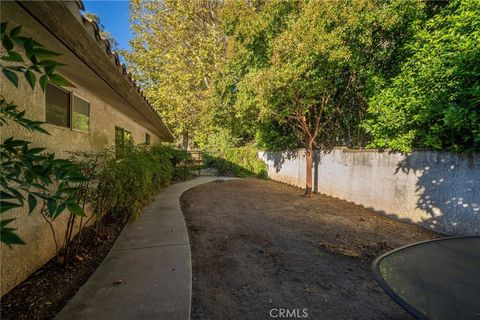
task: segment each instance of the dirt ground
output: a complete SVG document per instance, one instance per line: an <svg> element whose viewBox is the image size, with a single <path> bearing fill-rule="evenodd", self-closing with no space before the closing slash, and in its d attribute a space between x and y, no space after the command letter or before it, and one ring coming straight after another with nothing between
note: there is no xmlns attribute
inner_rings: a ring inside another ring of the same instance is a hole
<svg viewBox="0 0 480 320"><path fill-rule="evenodd" d="M118 223L104 226L101 236L97 236L92 227L85 228L82 238L82 245L74 265L68 266L64 266L54 258L16 287L1 298L1 314L0 319L5 320L40 320L53 319L89 278L101 263L115 242L120 233L123 228L124 224Z"/></svg>
<svg viewBox="0 0 480 320"><path fill-rule="evenodd" d="M188 226L192 250L193 280L192 319L270 319L274 316L279 316L279 309L287 309L298 318L319 319L412 319L407 313L387 296L374 280L371 270L371 263L375 257L388 250L414 242L439 237L436 233L380 215L348 202L317 194L310 198L303 198L301 190L271 181L252 179L233 180L235 181L215 182L199 186L184 193L181 199L182 209Z"/></svg>

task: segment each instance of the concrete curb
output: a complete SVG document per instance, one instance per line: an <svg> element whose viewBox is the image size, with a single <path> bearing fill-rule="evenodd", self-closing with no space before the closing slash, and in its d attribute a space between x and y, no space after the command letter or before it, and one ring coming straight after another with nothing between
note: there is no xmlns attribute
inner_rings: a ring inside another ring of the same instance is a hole
<svg viewBox="0 0 480 320"><path fill-rule="evenodd" d="M54 319L59 320L82 319L88 320L127 319L190 319L192 279L190 245L186 225L180 208L179 199L182 193L195 186L221 179L229 179L218 177L201 177L193 180L173 185L156 195L153 202L146 207L140 217L126 226L100 266L84 285Z"/></svg>

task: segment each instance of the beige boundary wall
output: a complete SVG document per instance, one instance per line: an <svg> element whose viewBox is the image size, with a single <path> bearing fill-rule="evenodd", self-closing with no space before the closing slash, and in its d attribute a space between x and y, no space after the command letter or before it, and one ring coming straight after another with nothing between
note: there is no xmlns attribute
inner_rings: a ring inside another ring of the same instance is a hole
<svg viewBox="0 0 480 320"><path fill-rule="evenodd" d="M390 152L382 152L375 150L352 150L345 148L336 148L330 152L321 154L316 151L313 169L314 191L349 201L383 214L408 222L419 224L427 228L449 235L480 235L480 155L454 154L445 152L417 151L407 155ZM258 156L267 163L269 178L302 188L305 188L305 154L302 149L288 152L260 152Z"/></svg>

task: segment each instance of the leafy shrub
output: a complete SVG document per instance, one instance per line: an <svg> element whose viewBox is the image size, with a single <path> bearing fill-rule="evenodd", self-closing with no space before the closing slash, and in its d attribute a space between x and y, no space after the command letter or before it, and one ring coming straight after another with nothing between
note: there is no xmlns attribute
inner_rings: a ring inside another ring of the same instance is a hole
<svg viewBox="0 0 480 320"><path fill-rule="evenodd" d="M264 150L273 151L280 151L300 148L304 146L300 135L296 134L294 130L289 126L274 119L267 119L267 120L260 122L258 126L255 139L256 139L258 146Z"/></svg>
<svg viewBox="0 0 480 320"><path fill-rule="evenodd" d="M407 46L413 55L403 64L401 73L393 79L392 85L379 92L370 101L368 110L370 117L363 125L373 138L372 147L388 148L408 152L414 147L427 147L435 149L443 149L459 152L468 151L477 153L480 149L480 81L480 51L478 45L480 38L480 3L476 1L452 1L449 5L427 22L426 27L417 31L414 41Z"/></svg>
<svg viewBox="0 0 480 320"><path fill-rule="evenodd" d="M150 201L152 196L162 189L170 184L173 174L172 153L172 148L161 146L153 146L149 148L145 146L137 146L129 145L125 150L122 159L116 159L113 152L108 152L105 158L102 169L98 177L97 197L94 201L94 209L97 214L107 219L125 219L136 218L141 212L144 206Z"/></svg>
<svg viewBox="0 0 480 320"><path fill-rule="evenodd" d="M72 220L76 216L85 216L83 209L78 205L79 199L77 195L79 186L85 179L80 173L75 163L65 159L56 158L54 154L48 152L45 148L31 147L32 142L10 137L2 141L0 148L0 214L12 209L22 207L28 204L28 210L30 214L37 206L41 208L40 213L52 228L51 222L68 209ZM33 90L38 83L43 92L48 81L52 82L60 86L72 86L67 80L55 72L56 68L63 65L53 59L61 54L49 50L39 43L30 38L21 35L21 26L14 27L7 33L7 23L3 22L0 25L0 32L2 43L2 55L0 59L0 70L7 80L17 88L19 84L19 75L23 76ZM0 127L14 123L32 132L44 134L49 134L42 126L44 122L29 119L14 103L7 101L2 92L0 96ZM0 219L0 242L7 244L25 244L10 225L16 218ZM58 248L54 230L52 229L54 241Z"/></svg>
<svg viewBox="0 0 480 320"><path fill-rule="evenodd" d="M169 147L164 147L164 151L166 152L169 157L173 167L173 172L172 181L180 181L185 180L191 175L191 171L193 168L193 160L191 154L184 150L176 149Z"/></svg>
<svg viewBox="0 0 480 320"><path fill-rule="evenodd" d="M205 166L216 168L220 175L242 177L255 176L259 178L267 178L268 176L266 164L258 158L258 149L253 145L246 145L248 146L225 148L214 155L210 154L206 154L204 157Z"/></svg>

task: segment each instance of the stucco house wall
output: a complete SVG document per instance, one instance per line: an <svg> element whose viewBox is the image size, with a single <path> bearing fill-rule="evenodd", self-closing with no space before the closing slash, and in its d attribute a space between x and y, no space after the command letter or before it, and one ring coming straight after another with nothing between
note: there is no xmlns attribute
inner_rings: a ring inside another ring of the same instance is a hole
<svg viewBox="0 0 480 320"><path fill-rule="evenodd" d="M59 36L44 28L38 18L27 12L18 2L1 2L1 21L9 21L9 29L22 24L23 35L32 37L50 50L62 53L58 60L67 65L58 71L75 86L64 88L90 103L90 115L89 132L83 132L48 124L43 125L50 135L31 132L11 122L1 128L0 136L2 140L12 136L32 142L32 146L44 147L49 152L53 152L59 157L69 157L69 152L81 151L100 152L107 148L113 148L115 144L115 126L120 127L131 132L135 143L144 143L146 134L150 134L151 144L172 139L168 130L151 108L145 98L138 94L136 85L130 80L123 82L123 86L115 86L108 76L121 80L124 75L115 64L115 60L110 61L102 42L96 47L95 31L91 25L83 26L80 21L73 20L72 28L78 28L77 32L85 31L86 37L91 36L93 45L77 48L66 45ZM49 225L39 213L38 209L29 215L25 207L3 213L2 218L16 217L11 227L15 227L26 245L7 246L0 243L1 279L0 294L6 293L55 256L55 245ZM45 94L37 84L34 90L20 76L19 87L15 87L1 74L0 79L1 94L8 100L18 105L20 110L24 110L30 119L45 121L46 116L45 101ZM107 57L107 65L100 72L87 63L78 53L88 49L100 57ZM68 217L65 213L53 222L58 244L62 244ZM66 13L78 14L77 2L53 2L46 5L56 6ZM26 3L34 7L43 3Z"/></svg>
<svg viewBox="0 0 480 320"><path fill-rule="evenodd" d="M60 157L69 157L68 151L89 151L98 152L114 146L115 138L115 125L130 131L136 143L145 143L145 133L150 133L152 143L160 142L160 138L152 132L120 112L98 96L74 82L75 88L69 89L90 102L90 133L82 132L47 124L44 127L51 135L33 133L13 123L2 127L0 137L2 141L10 136L32 142L32 146L45 147L49 152L53 152ZM1 256L1 292L7 292L14 286L40 267L55 255L55 247L49 226L37 211L28 216L24 208L4 213L4 218L17 217L12 226L18 229L18 233L27 244L25 245L8 247L0 244ZM18 89L2 78L0 86L2 94L10 101L14 101L17 105L25 108L27 116L32 119L45 121L45 95L38 86L33 91L25 81L21 81ZM54 222L59 243L61 244L66 225L67 215L63 215Z"/></svg>
<svg viewBox="0 0 480 320"><path fill-rule="evenodd" d="M2 138L13 136L27 140L32 141L32 145L44 147L62 157L68 156L68 151L94 151L98 152L108 148L114 147L115 139L115 125L131 131L135 143L145 143L145 133L150 134L152 144L162 141L155 133L138 123L137 119L128 117L98 95L86 89L76 82L69 79L75 87L65 89L72 92L90 103L90 127L88 133L46 123L44 127L51 135L46 135L30 132L14 124L2 127L1 134ZM45 95L37 84L35 91L24 81L20 81L18 90L2 76L0 87L2 93L8 101L12 101L18 105L20 109L25 109L27 116L31 119L45 121Z"/></svg>

